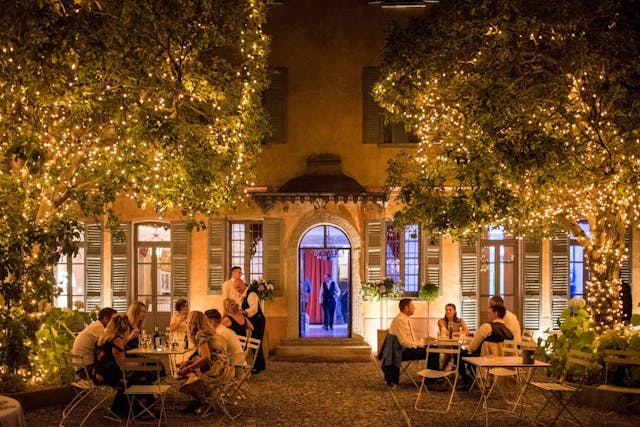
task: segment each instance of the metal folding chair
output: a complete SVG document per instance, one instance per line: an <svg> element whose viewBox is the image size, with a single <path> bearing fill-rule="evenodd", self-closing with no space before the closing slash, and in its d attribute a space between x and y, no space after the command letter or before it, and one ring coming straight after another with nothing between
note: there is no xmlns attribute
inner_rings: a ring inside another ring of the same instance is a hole
<svg viewBox="0 0 640 427"><path fill-rule="evenodd" d="M506 403L512 406L515 402L509 400L501 383L510 378L514 380L518 385L521 381L521 371L517 368L513 369L509 368L493 368L488 371L492 381L488 394L489 397L493 390L493 389L497 387ZM513 340L506 340L499 344L501 344L499 352L500 352L502 356L520 356L520 351L515 341Z"/></svg>
<svg viewBox="0 0 640 427"><path fill-rule="evenodd" d="M88 399L94 401L91 407L78 426L82 426L98 408L102 408L108 413L104 416L112 421L121 422L120 418L111 411L108 403L115 395L116 390L109 386L96 385L90 378L88 370L86 366L81 369L79 374L74 367L83 365L84 361L82 355L69 352L63 353L64 361L74 372L73 380L71 384L76 392L76 394L69 404L63 409L61 421L59 423L59 427L63 427L75 408L82 402Z"/></svg>
<svg viewBox="0 0 640 427"><path fill-rule="evenodd" d="M128 400L129 408L126 425L128 426L130 422L146 415L158 421L158 427L163 423L168 424L165 406L165 398L172 386L160 383L161 373L163 369L163 365L161 361L157 359L145 358L125 358L121 364L125 386L124 393ZM155 376L157 383L145 385L131 384L126 380L128 373L147 373ZM150 396L156 396L150 403L144 399ZM137 413L134 413L134 407L139 406L141 410ZM155 407L160 411L157 415L154 411Z"/></svg>
<svg viewBox="0 0 640 427"><path fill-rule="evenodd" d="M535 416L534 421L540 416L549 403L557 407L557 411L549 425L555 424L562 415L570 415L572 421L578 425L582 425L578 418L570 411L569 406L575 395L581 388L593 369L593 353L571 350L567 361L565 373L559 381L551 382L536 382L532 381L530 384L543 391L545 395L545 403ZM574 382L570 383L565 380L568 373L579 376L579 382Z"/></svg>
<svg viewBox="0 0 640 427"><path fill-rule="evenodd" d="M422 411L444 413L448 412L451 406L456 390L456 386L459 375L458 370L444 371L426 368L417 373L422 379L414 406L415 410ZM435 380L444 379L450 388L450 394L447 406L445 410L432 409L419 407L419 403L423 388L427 394L429 391L426 381L428 379ZM459 367L460 357L460 344L458 340L439 340L428 343L427 348L425 364L428 364L430 354L437 354L439 359L440 354L448 355L453 358L454 365Z"/></svg>

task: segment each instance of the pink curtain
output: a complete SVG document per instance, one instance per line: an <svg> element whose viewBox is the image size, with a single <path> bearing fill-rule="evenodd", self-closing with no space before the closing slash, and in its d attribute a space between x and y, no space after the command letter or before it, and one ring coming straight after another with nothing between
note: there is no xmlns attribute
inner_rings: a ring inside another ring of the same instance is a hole
<svg viewBox="0 0 640 427"><path fill-rule="evenodd" d="M322 308L319 303L320 293L322 282L326 273L332 274L332 264L331 260L320 260L315 257L310 249L304 249L304 263L305 269L304 274L304 278L308 278L311 282L312 286L312 290L309 296L307 307L307 312L311 323L322 323L323 319L323 313Z"/></svg>

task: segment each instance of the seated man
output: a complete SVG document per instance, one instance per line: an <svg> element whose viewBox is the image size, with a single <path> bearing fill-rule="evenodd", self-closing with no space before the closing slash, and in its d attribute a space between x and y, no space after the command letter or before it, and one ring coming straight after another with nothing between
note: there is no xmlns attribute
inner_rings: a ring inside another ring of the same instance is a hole
<svg viewBox="0 0 640 427"><path fill-rule="evenodd" d="M98 314L98 320L94 321L80 332L76 337L73 344L72 351L74 353L82 356L82 364L75 365L74 368L78 374L84 377L85 373L84 368L94 363L94 355L98 339L102 334L113 315L117 313L113 308L107 307L100 310Z"/></svg>
<svg viewBox="0 0 640 427"><path fill-rule="evenodd" d="M402 360L419 360L426 358L426 347L417 340L409 317L415 313L415 307L413 301L408 298L402 298L399 303L400 312L393 320L389 328L389 333L396 336L402 349Z"/></svg>
<svg viewBox="0 0 640 427"><path fill-rule="evenodd" d="M467 370L468 365L462 360L462 356L480 356L481 347L484 342L500 343L506 340L512 340L514 335L505 324L503 319L506 313L506 309L504 305L497 304L489 305L488 314L489 321L481 325L474 335L472 340L466 349L464 349L461 355L460 365L460 373L465 383L469 386L472 381Z"/></svg>
<svg viewBox="0 0 640 427"><path fill-rule="evenodd" d="M515 343L519 343L521 340L521 328L520 323L516 315L512 312L507 309L503 319L504 323L509 329L513 335ZM502 297L498 295L495 295L490 298L489 303L490 306L497 305L501 305L506 306Z"/></svg>
<svg viewBox="0 0 640 427"><path fill-rule="evenodd" d="M222 317L220 312L216 309L211 309L204 312L210 324L217 334L220 339L221 344L226 352L230 357L235 370L235 375L237 379L243 372L243 370L246 365L245 355L238 337L232 330L222 325L221 324Z"/></svg>

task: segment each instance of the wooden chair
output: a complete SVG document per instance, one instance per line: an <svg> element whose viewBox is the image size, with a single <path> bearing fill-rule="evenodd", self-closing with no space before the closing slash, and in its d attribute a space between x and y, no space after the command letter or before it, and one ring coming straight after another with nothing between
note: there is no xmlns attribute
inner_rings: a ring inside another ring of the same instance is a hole
<svg viewBox="0 0 640 427"><path fill-rule="evenodd" d="M592 361L594 353L571 350L568 358L564 376L557 381L543 382L536 382L532 381L530 384L539 389L545 394L545 403L535 416L534 423L549 403L553 404L557 407L557 411L549 425L555 424L562 415L569 415L572 421L578 425L582 425L579 419L570 411L569 406L576 394L581 388L593 369L594 365ZM566 381L566 375L570 372L579 374L579 381L576 383Z"/></svg>
<svg viewBox="0 0 640 427"><path fill-rule="evenodd" d="M414 408L419 411L443 413L447 413L451 406L456 390L456 386L459 375L458 369L447 371L437 370L426 368L417 373L422 379L415 402ZM435 380L444 379L450 388L450 393L448 403L445 410L431 409L427 407L419 407L419 403L423 390L427 393L429 392L428 385L426 381L428 379ZM459 366L460 358L460 344L458 340L438 340L434 341L430 341L427 346L425 365L428 363L430 354L437 354L439 359L439 355L448 355L452 357L455 366Z"/></svg>
<svg viewBox="0 0 640 427"><path fill-rule="evenodd" d="M163 369L163 363L159 359L145 358L140 358L125 358L121 364L125 386L124 393L127 398L129 406L129 412L127 418L126 425L141 417L148 416L157 421L158 427L163 423L168 424L165 406L165 402L167 394L171 389L171 385L159 383ZM126 380L128 374L136 372L136 374L145 373L156 376L158 383L145 385L131 384ZM150 396L156 397L151 403L144 400ZM141 412L134 413L134 407L140 406ZM156 407L160 411L156 414L154 410Z"/></svg>

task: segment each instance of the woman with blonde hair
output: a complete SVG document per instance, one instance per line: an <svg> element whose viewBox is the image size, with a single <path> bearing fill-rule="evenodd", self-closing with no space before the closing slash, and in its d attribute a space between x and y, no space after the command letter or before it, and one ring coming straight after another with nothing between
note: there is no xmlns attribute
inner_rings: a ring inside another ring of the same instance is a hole
<svg viewBox="0 0 640 427"><path fill-rule="evenodd" d="M183 364L178 372L178 376L182 379L182 385L180 391L193 397L199 405L189 404L188 408L198 413L202 412L204 404L213 386L225 383L232 379L234 375L234 370L230 358L224 350L224 345L202 311L191 311L188 316L188 335L190 340L196 344L197 355Z"/></svg>
<svg viewBox="0 0 640 427"><path fill-rule="evenodd" d="M222 325L230 329L240 336L246 336L253 331L253 325L249 319L243 314L239 304L234 300L229 298L224 300L223 304L224 312L224 316L221 322Z"/></svg>
<svg viewBox="0 0 640 427"><path fill-rule="evenodd" d="M126 351L127 350L139 347L139 336L143 330L147 312L146 304L140 301L137 301L130 304L127 311L127 318L129 326L129 337L125 344Z"/></svg>
<svg viewBox="0 0 640 427"><path fill-rule="evenodd" d="M117 390L116 396L112 405L111 410L118 415L126 415L128 411L128 402L123 393L123 388L122 373L120 365L125 356L125 350L124 346L129 334L129 321L124 315L116 314L111 318L104 331L98 339L95 354L95 360L90 370L92 379L97 385L109 385Z"/></svg>

